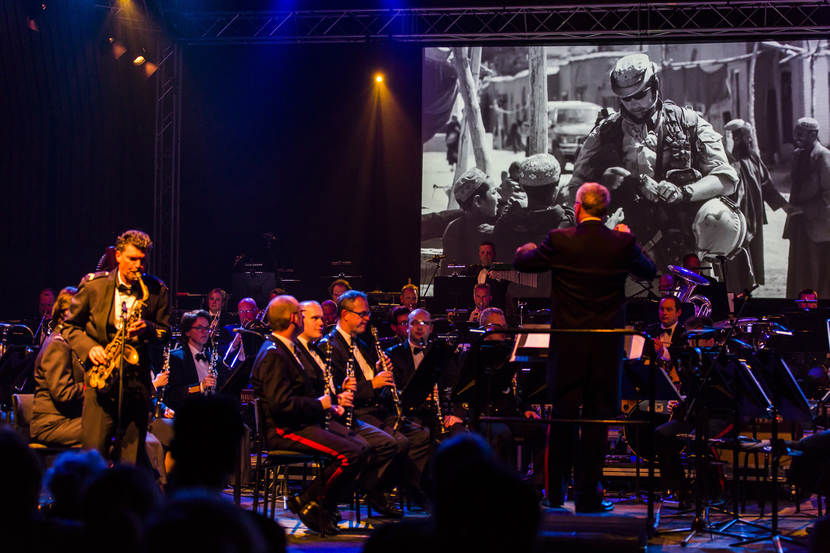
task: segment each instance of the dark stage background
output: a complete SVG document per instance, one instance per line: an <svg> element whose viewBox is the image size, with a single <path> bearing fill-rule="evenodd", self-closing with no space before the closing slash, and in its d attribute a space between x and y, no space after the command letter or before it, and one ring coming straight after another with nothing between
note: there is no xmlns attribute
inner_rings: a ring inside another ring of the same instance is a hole
<svg viewBox="0 0 830 553"><path fill-rule="evenodd" d="M238 254L294 269L305 286L288 288L302 298L324 296L331 260L352 260L351 272L365 275L353 284L366 289L397 289L418 271L419 191L420 46L386 45L185 47L183 58L180 291L203 292L216 285L230 290L232 264ZM124 57L117 61L100 45L106 37L102 10L72 2L52 2L38 20L38 32L28 28L26 6L12 0L0 0L0 67L4 83L0 90L4 119L0 132L0 180L3 184L2 255L0 321L35 315L39 289L74 284L94 267L103 249L124 228L153 229L153 149L155 77L146 80ZM267 232L276 234L271 256L261 235ZM377 69L387 75L385 84L378 88L371 79Z"/></svg>

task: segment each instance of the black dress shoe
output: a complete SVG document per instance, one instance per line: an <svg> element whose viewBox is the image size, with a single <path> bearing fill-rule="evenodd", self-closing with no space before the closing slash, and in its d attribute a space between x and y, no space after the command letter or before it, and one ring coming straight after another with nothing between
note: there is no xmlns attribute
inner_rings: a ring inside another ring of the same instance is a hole
<svg viewBox="0 0 830 553"><path fill-rule="evenodd" d="M593 501L595 502L579 503L575 503L575 511L579 513L601 513L613 510L614 504L608 500Z"/></svg>
<svg viewBox="0 0 830 553"><path fill-rule="evenodd" d="M316 501L309 501L303 504L297 496L290 496L287 501L287 505L290 511L295 514L306 527L310 530L317 533L322 533L322 526L321 515L322 509Z"/></svg>
<svg viewBox="0 0 830 553"><path fill-rule="evenodd" d="M403 512L399 509L382 493L373 493L366 496L366 501L369 507L383 516L394 518L403 518Z"/></svg>

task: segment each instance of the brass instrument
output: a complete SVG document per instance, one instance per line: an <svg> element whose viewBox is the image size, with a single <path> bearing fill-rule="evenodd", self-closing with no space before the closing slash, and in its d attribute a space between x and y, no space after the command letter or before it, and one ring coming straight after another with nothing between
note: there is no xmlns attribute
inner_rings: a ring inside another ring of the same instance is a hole
<svg viewBox="0 0 830 553"><path fill-rule="evenodd" d="M128 327L138 321L149 297L149 291L139 274L137 281L142 291L142 298L135 301L122 325L111 342L105 346L106 363L102 365L95 365L88 371L89 377L89 385L94 388L103 391L109 388L112 383L113 372L117 370L121 361L121 354L123 350L123 361L131 365L137 365L139 361L139 354L135 347L130 344L126 343Z"/></svg>
<svg viewBox="0 0 830 553"><path fill-rule="evenodd" d="M676 279L683 282L672 291L680 302L689 303L693 303L695 310L695 316L700 317L710 317L712 310L712 305L710 300L704 296L700 295L692 295L697 286L705 286L710 283L706 278L699 274L679 266L672 265L668 265L668 270Z"/></svg>
<svg viewBox="0 0 830 553"><path fill-rule="evenodd" d="M154 418L157 419L162 418L163 414L163 402L167 387L167 385L159 387L156 391L156 401L154 411ZM166 343L163 350L163 363L161 373L167 372L169 375L169 367L170 345Z"/></svg>
<svg viewBox="0 0 830 553"><path fill-rule="evenodd" d="M348 357L345 369L346 378L350 378L353 379L355 375L354 368L354 356L355 344L353 341L350 346ZM345 426L348 428L353 428L354 424L354 407L345 407Z"/></svg>
<svg viewBox="0 0 830 553"><path fill-rule="evenodd" d="M330 395L335 389L331 370L332 354L332 346L330 341L327 341L325 346L326 360L323 368L324 386L324 395ZM328 430L332 416L332 411L327 409L323 423L323 428Z"/></svg>
<svg viewBox="0 0 830 553"><path fill-rule="evenodd" d="M394 376L393 368L381 348L379 339L376 328L373 325L370 329L374 342L375 349L383 370L392 373ZM401 401L393 376L393 381L390 387L396 417L393 426L393 430L397 430L403 417L403 410Z"/></svg>

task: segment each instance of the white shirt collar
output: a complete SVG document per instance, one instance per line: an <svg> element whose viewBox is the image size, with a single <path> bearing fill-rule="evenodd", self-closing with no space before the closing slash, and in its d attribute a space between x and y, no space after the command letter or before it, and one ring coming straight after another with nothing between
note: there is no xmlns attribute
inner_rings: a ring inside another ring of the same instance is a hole
<svg viewBox="0 0 830 553"><path fill-rule="evenodd" d="M272 333L272 335L281 341L289 350L292 354L295 353L295 345L293 341L278 334L274 333Z"/></svg>
<svg viewBox="0 0 830 553"><path fill-rule="evenodd" d="M353 337L341 327L338 322L336 328L337 330L346 341L347 345L351 344L353 340Z"/></svg>

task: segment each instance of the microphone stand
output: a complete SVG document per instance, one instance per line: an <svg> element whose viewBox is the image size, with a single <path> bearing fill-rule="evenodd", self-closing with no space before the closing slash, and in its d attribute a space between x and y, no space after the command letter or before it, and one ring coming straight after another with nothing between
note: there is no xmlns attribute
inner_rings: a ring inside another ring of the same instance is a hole
<svg viewBox="0 0 830 553"><path fill-rule="evenodd" d="M113 461L120 464L122 452L122 439L123 425L122 420L123 416L124 378L124 357L126 342L128 338L127 326L128 312L126 302L122 301L121 314L121 318L124 329L124 338L119 349L118 376L118 387L117 410L116 423L113 448Z"/></svg>
<svg viewBox="0 0 830 553"><path fill-rule="evenodd" d="M437 255L432 257L428 262L433 263L436 265L435 269L428 282L423 294L425 296L427 296L430 288L433 284L434 280L437 275L437 273L440 269L441 265L441 260L442 256Z"/></svg>

